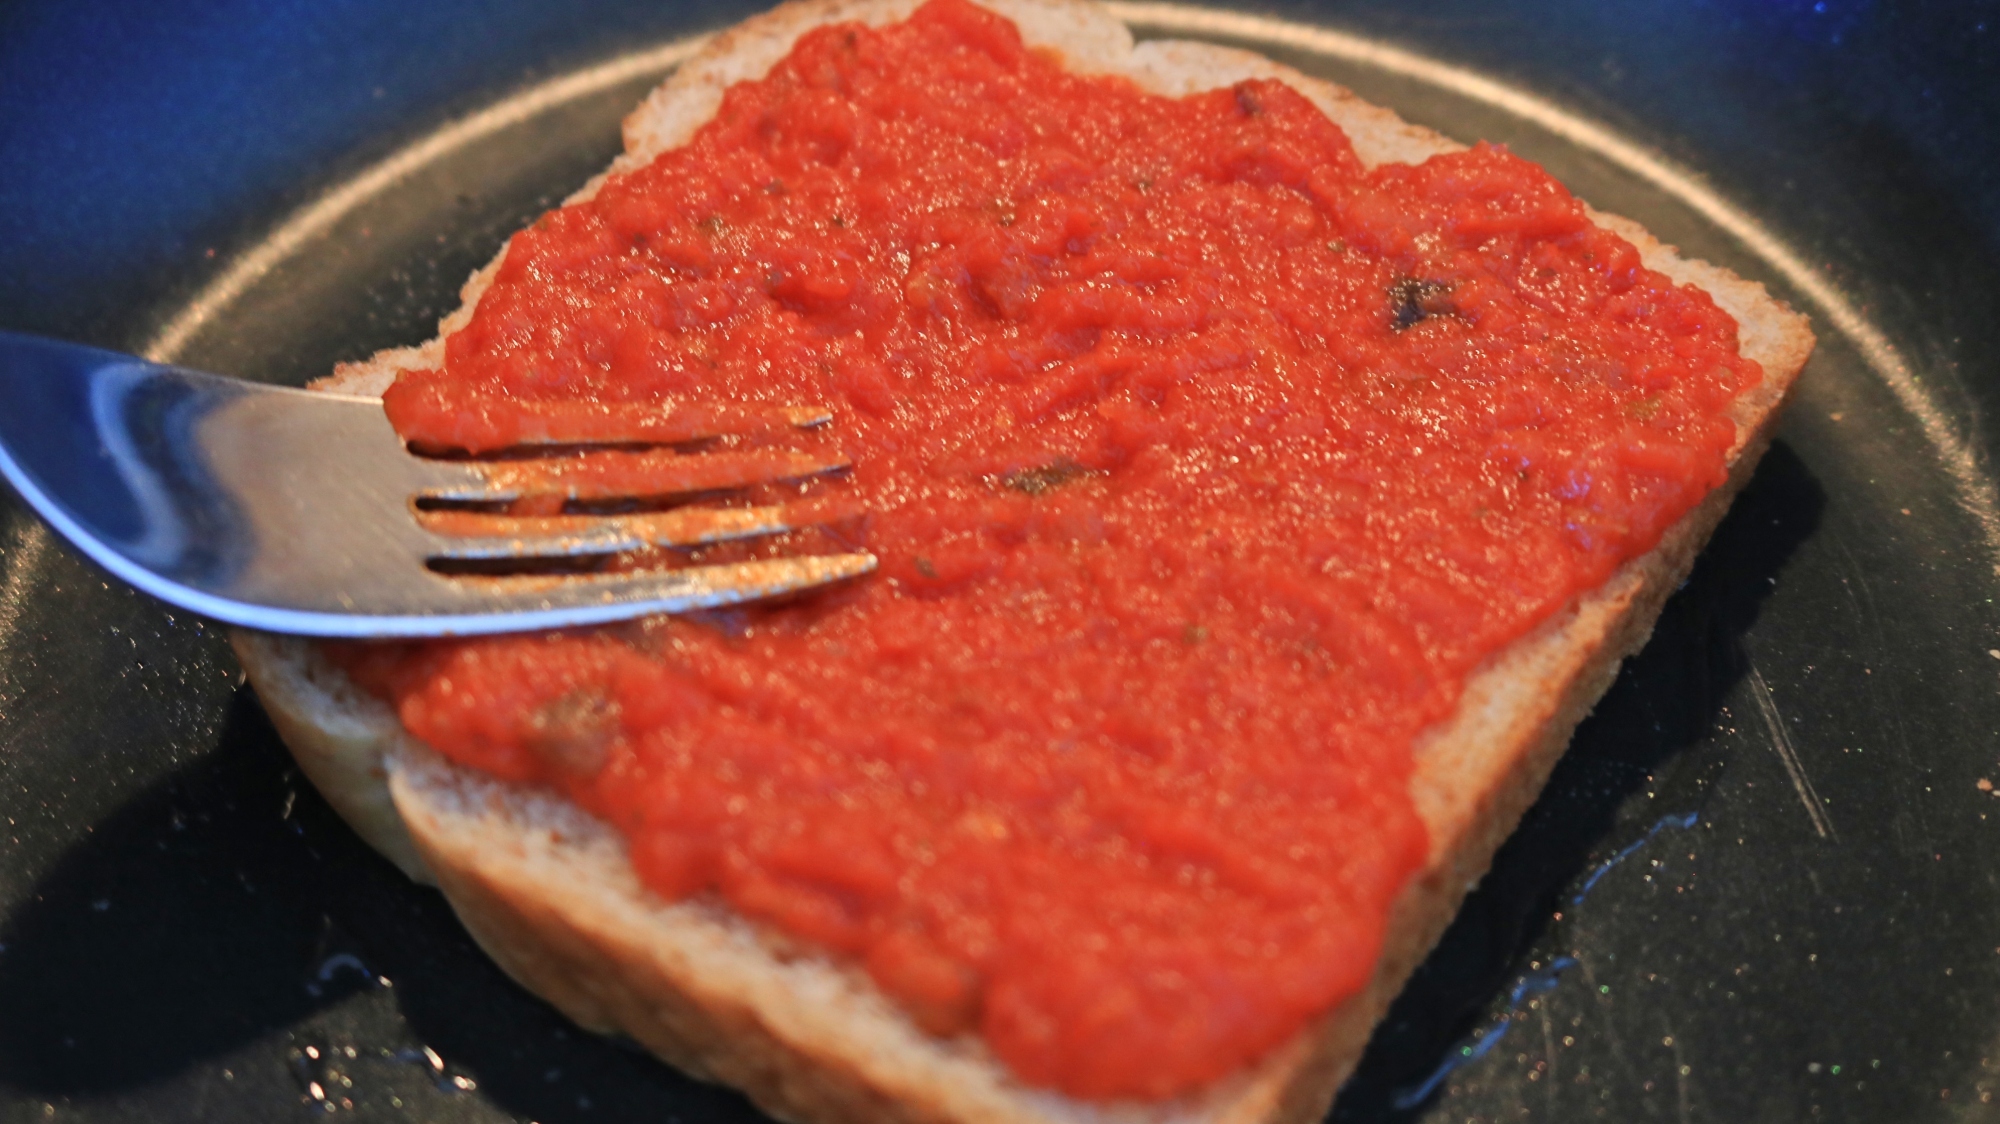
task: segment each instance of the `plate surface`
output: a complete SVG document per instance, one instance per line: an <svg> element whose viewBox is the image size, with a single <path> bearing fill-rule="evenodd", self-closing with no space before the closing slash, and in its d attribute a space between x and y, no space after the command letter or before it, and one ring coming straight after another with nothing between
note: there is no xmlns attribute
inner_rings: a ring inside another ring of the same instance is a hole
<svg viewBox="0 0 2000 1124"><path fill-rule="evenodd" d="M1586 724L1539 802L1379 1031L1333 1115L1340 1120L1949 1120L2000 1118L2000 848L2000 757L1992 490L1975 408L1988 386L1952 383L1952 365L1986 354L1979 339L1942 345L1922 299L1905 306L1827 274L1823 216L1792 214L1782 238L1660 153L1658 139L1614 104L1580 117L1485 75L1325 28L1212 10L1133 5L1123 9L1141 33L1203 36L1263 50L1454 136L1507 141L1601 208L1628 214L1686 250L1764 281L1813 316L1822 343L1777 443L1642 652ZM326 1115L421 1121L758 1120L754 1108L616 1045L574 1031L486 963L433 893L412 886L355 840L294 772L214 628L106 582L0 494L0 987L0 1119L268 1121ZM72 333L213 369L296 383L378 347L421 340L503 238L609 161L619 118L686 47L669 44L455 102L305 177L317 194L259 196L220 256L168 272L123 320L76 313ZM65 304L27 294L8 326L62 330ZM1983 238L1977 193L1963 200L1969 239ZM0 153L24 152L23 130L0 134ZM1442 41L1478 34L1463 12Z"/></svg>

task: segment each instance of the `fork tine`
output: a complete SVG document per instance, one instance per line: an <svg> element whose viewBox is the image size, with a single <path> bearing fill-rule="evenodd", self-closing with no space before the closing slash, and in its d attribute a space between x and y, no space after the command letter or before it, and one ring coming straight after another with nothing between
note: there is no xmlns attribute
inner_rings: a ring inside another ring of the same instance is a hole
<svg viewBox="0 0 2000 1124"><path fill-rule="evenodd" d="M817 428L830 423L833 417L831 410L823 406L790 406L780 408L779 413L795 427L803 429Z"/></svg>
<svg viewBox="0 0 2000 1124"><path fill-rule="evenodd" d="M691 546L780 533L823 519L797 519L793 509L776 505L745 508L684 508L663 512L604 517L588 516L518 517L451 511L420 513L419 522L442 539L432 557L457 560L555 557L635 550L644 545Z"/></svg>
<svg viewBox="0 0 2000 1124"><path fill-rule="evenodd" d="M605 575L566 575L559 577L442 578L439 582L486 611L562 615L564 624L583 624L620 619L644 613L673 613L738 604L799 592L867 574L877 567L877 559L870 553L813 555L718 564L671 571ZM542 627L532 620L521 627Z"/></svg>
<svg viewBox="0 0 2000 1124"><path fill-rule="evenodd" d="M502 502L540 495L558 495L576 501L680 494L741 488L758 483L803 479L850 468L847 458L779 450L732 451L707 454L682 454L667 450L595 451L561 459L483 464L484 482L426 488L419 493L422 498L447 501Z"/></svg>

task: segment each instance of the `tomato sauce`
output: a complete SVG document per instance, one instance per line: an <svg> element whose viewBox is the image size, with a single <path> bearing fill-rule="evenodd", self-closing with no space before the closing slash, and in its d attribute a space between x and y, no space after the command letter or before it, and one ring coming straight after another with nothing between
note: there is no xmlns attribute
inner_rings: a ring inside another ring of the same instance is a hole
<svg viewBox="0 0 2000 1124"><path fill-rule="evenodd" d="M809 437L854 459L842 489L867 513L855 532L883 562L873 577L791 604L597 631L342 649L338 657L425 741L453 759L511 780L553 786L621 828L644 882L669 899L703 894L857 964L931 1032L976 1032L1026 1081L1090 1098L1173 1096L1249 1063L1366 984L1392 903L1425 858L1428 839L1407 792L1414 735L1453 710L1469 672L1656 540L1726 474L1732 400L1761 376L1736 350L1734 322L1704 295L1652 272L1543 171L1495 146L1365 170L1341 130L1291 88L1264 80L1171 100L1111 77L1077 77L966 0L935 0L895 27L814 30L763 80L736 85L694 139L524 230L438 370L408 372L385 397L392 420L411 441L484 450L558 434L575 441L686 402L830 406L835 422Z"/></svg>

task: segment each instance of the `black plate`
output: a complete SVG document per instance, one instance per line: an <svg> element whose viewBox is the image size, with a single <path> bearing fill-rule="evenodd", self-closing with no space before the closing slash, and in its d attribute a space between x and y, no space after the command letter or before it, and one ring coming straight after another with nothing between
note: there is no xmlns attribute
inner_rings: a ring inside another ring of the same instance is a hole
<svg viewBox="0 0 2000 1124"><path fill-rule="evenodd" d="M1375 1L1294 12L1295 24L1196 10L1134 10L1146 31L1189 30L1265 49L1451 133L1507 140L1597 203L1772 286L1812 314L1823 341L1780 439L1641 655L1586 724L1542 799L1375 1037L1337 1120L1955 1120L2000 1118L2000 798L2000 691L1991 410L2000 341L1990 307L2000 288L2000 57L1980 10L1891 18L1868 5L1790 1L1405 5ZM214 629L108 582L0 497L0 1119L267 1121L332 1115L384 1120L758 1119L743 1101L566 1026L481 958L435 895L410 885L355 840L293 771ZM292 383L383 346L424 338L470 268L614 152L616 121L670 57L616 52L739 18L748 8L594 4L230 3L187 14L102 3L16 3L0 25L0 322Z"/></svg>

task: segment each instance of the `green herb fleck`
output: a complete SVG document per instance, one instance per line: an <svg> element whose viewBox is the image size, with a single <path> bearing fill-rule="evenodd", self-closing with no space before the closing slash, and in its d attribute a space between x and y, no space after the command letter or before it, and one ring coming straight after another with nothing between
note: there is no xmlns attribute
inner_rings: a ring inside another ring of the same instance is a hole
<svg viewBox="0 0 2000 1124"><path fill-rule="evenodd" d="M923 556L916 556L913 563L916 570L924 577L930 579L936 579L938 574L931 560Z"/></svg>
<svg viewBox="0 0 2000 1124"><path fill-rule="evenodd" d="M1625 409L1629 416L1641 421L1648 420L1656 414L1662 405L1661 395L1655 394L1642 400L1627 404Z"/></svg>

